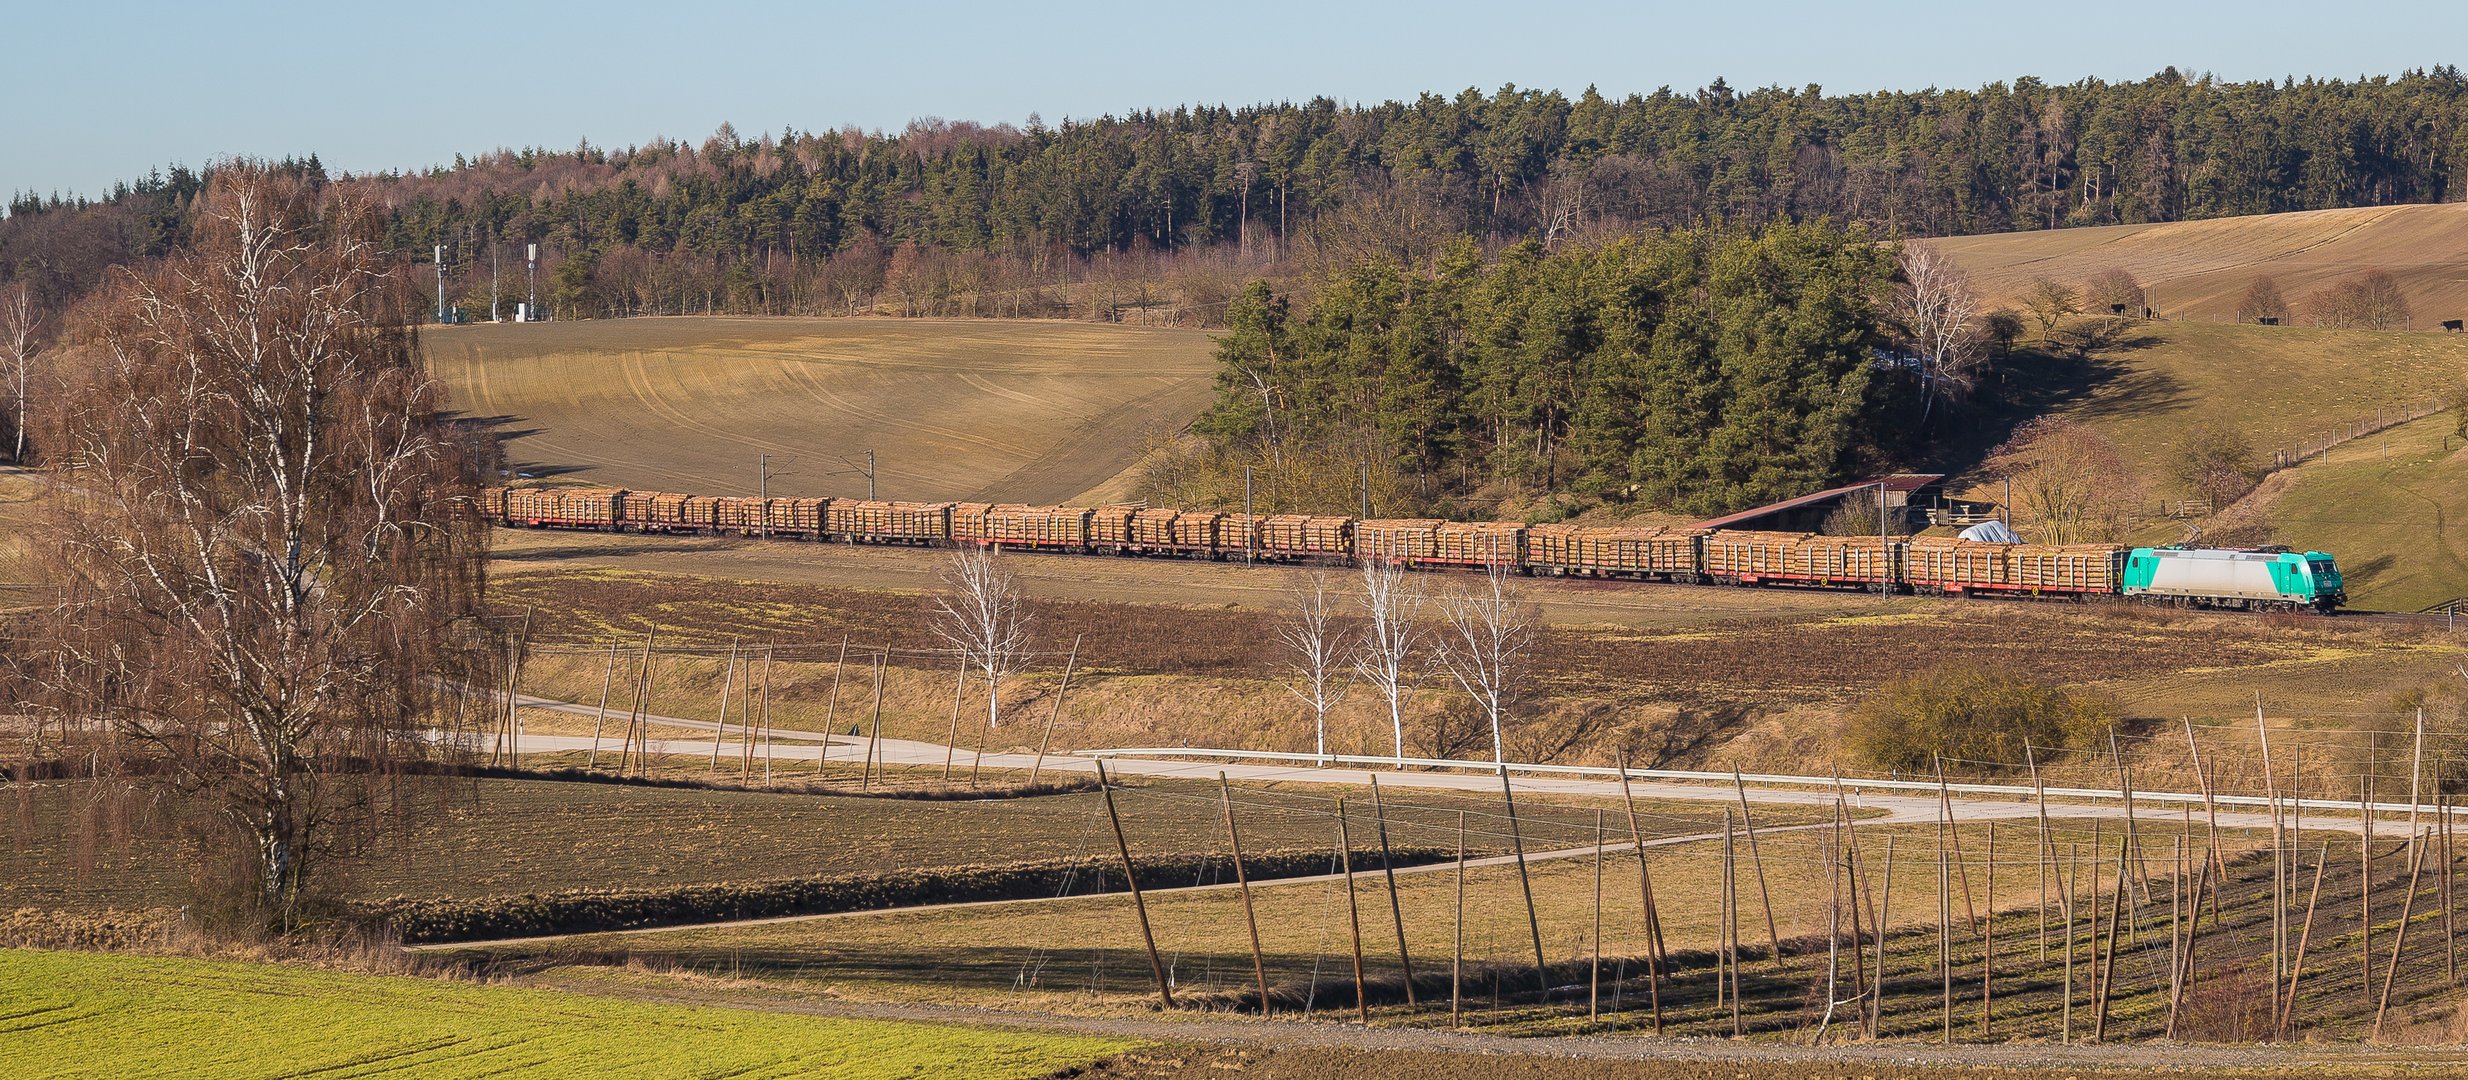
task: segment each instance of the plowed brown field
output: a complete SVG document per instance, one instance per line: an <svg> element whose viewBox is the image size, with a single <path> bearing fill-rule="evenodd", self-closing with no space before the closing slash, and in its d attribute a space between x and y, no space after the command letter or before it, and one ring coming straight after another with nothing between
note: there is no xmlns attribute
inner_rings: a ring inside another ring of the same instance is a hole
<svg viewBox="0 0 2468 1080"><path fill-rule="evenodd" d="M864 495L864 452L876 451L877 493L888 499L1065 501L1097 488L1135 464L1148 432L1180 429L1210 400L1211 341L1204 331L1023 321L668 318L451 328L432 331L425 341L456 408L494 421L508 436L508 463L523 474L729 495L755 492L759 455L770 454L773 495Z"/></svg>
<svg viewBox="0 0 2468 1080"><path fill-rule="evenodd" d="M2013 302L2040 276L2077 286L2094 274L2113 267L2127 269L2154 291L2152 306L2167 318L2229 319L2252 280L2266 274L2301 312L2309 295L2361 270L2382 269L2400 280L2421 328L2468 312L2468 203L2355 208L2141 225L2110 226L1958 237L1927 242L1957 259L1992 302Z"/></svg>

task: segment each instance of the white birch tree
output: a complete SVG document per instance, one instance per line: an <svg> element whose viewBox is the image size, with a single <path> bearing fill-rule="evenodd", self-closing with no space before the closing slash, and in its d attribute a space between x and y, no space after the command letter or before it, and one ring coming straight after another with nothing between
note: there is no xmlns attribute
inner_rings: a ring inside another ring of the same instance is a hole
<svg viewBox="0 0 2468 1080"><path fill-rule="evenodd" d="M1351 689L1351 681L1343 678L1351 644L1337 617L1338 598L1326 573L1314 571L1294 589L1286 619L1279 627L1279 639L1289 652L1289 676L1285 688L1313 711L1315 731L1315 754L1324 765L1328 762L1327 719Z"/></svg>
<svg viewBox="0 0 2468 1080"><path fill-rule="evenodd" d="M1966 274L1947 257L1926 246L1914 243L1905 247L1900 261L1904 282L1897 294L1898 314L1920 364L1924 396L1923 423L1938 397L1954 397L1971 386L1971 370L1978 360L1978 300Z"/></svg>
<svg viewBox="0 0 2468 1080"><path fill-rule="evenodd" d="M0 380L12 403L11 420L14 440L12 461L24 463L32 379L38 352L42 318L33 303L29 286L21 281L10 294L0 294Z"/></svg>
<svg viewBox="0 0 2468 1080"><path fill-rule="evenodd" d="M1425 636L1418 619L1427 597L1401 561L1366 558L1361 567L1361 597L1366 621L1355 651L1353 666L1357 675L1383 697L1392 723L1394 755L1400 767L1404 760L1403 714L1420 678L1414 663Z"/></svg>
<svg viewBox="0 0 2468 1080"><path fill-rule="evenodd" d="M1440 600L1445 627L1436 651L1442 667L1482 711L1490 730L1496 764L1504 761L1504 730L1521 693L1529 655L1536 636L1534 610L1515 587L1507 567L1491 566L1481 583L1452 591Z"/></svg>
<svg viewBox="0 0 2468 1080"><path fill-rule="evenodd" d="M958 652L964 664L976 670L986 689L986 724L989 731L999 726L999 696L1003 680L1017 671L1028 655L1033 621L1015 575L1002 557L984 548L968 547L955 553L946 567L941 587L933 596L933 630Z"/></svg>

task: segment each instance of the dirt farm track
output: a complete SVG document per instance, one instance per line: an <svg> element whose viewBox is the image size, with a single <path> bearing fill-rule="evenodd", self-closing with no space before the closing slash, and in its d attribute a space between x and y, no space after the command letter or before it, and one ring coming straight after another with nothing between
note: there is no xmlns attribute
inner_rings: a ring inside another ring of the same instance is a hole
<svg viewBox="0 0 2468 1080"><path fill-rule="evenodd" d="M1211 344L1205 331L1050 322L761 318L664 318L443 328L429 332L425 342L456 409L497 423L508 435L508 463L522 474L730 495L756 493L759 455L770 454L772 495L864 495L863 453L875 450L878 493L890 499L1062 502L1103 491L1136 461L1148 435L1180 429L1211 399Z"/></svg>

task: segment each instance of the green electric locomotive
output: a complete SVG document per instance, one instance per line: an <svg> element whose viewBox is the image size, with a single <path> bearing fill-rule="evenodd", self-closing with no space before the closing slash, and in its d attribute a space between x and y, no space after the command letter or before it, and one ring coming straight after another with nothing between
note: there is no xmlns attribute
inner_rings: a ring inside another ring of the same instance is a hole
<svg viewBox="0 0 2468 1080"><path fill-rule="evenodd" d="M2218 607L2260 611L2312 608L2328 613L2346 601L2342 579L2332 555L2309 551L2172 548L2134 548L2127 557L2122 586L2123 595L2175 601L2190 606Z"/></svg>

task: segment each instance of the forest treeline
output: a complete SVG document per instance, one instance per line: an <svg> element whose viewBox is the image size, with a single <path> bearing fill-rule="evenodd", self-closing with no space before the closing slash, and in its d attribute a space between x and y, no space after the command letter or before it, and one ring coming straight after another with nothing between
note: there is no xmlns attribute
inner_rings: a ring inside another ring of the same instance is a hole
<svg viewBox="0 0 2468 1080"><path fill-rule="evenodd" d="M1193 427L1197 439L1158 457L1146 475L1154 496L1184 505L1238 505L1247 468L1256 510L1352 512L1367 470L1384 511L1515 512L1537 517L1601 502L1708 514L1799 494L1896 454L1918 404L1909 366L1887 360L1898 276L1896 254L1863 227L1818 223L1676 230L1548 251L1530 240L1486 261L1470 240L1453 245L1427 272L1370 261L1323 283L1306 307L1257 282L1234 300L1219 345L1218 400Z"/></svg>
<svg viewBox="0 0 2468 1080"><path fill-rule="evenodd" d="M1198 106L1020 128L925 121L897 133L790 131L745 138L727 127L698 144L660 139L628 150L500 151L422 172L334 179L366 186L383 208L391 244L421 257L445 244L449 298L478 315L527 294L522 244L544 245L539 292L563 318L693 311L1036 315L1217 321L1236 290L1268 260L1302 260L1304 277L1374 256L1416 266L1462 235L1502 244L1714 223L1838 220L1910 237L2457 199L2454 174L2468 155L2468 79L2447 66L2378 79L2233 82L2166 71L2141 81L2046 84L2029 78L1972 89L1827 94L1816 88L1666 90L1623 98L1514 88L1357 105L1323 99L1237 108ZM127 185L96 202L18 196L0 226L0 274L30 279L49 297L80 290L107 263L162 252L187 229L203 179L180 168Z"/></svg>

